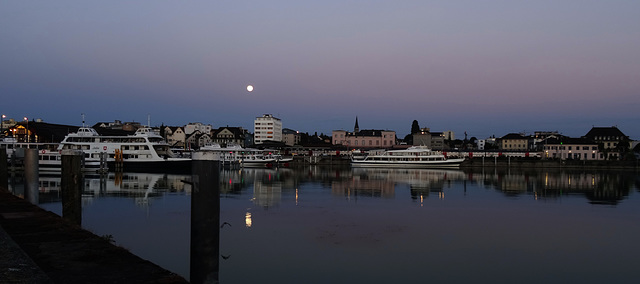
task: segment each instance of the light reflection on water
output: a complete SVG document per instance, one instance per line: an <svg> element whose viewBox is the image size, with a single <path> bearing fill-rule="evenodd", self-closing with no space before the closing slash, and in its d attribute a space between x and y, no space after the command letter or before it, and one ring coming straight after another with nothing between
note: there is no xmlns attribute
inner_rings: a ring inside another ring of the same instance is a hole
<svg viewBox="0 0 640 284"><path fill-rule="evenodd" d="M639 178L632 173L585 171L496 170L469 172L453 170L325 169L315 167L302 169L259 169L225 170L220 173L220 283L276 282L281 283L403 283L425 281L445 283L495 282L500 283L597 283L605 281L612 283L634 283L639 260L640 218ZM83 226L99 235L112 235L117 244L189 279L190 249L191 175L127 174L110 174L107 180L87 178L83 200ZM60 214L61 208L55 178L41 177L40 206ZM13 185L14 192L20 193L20 183Z"/></svg>

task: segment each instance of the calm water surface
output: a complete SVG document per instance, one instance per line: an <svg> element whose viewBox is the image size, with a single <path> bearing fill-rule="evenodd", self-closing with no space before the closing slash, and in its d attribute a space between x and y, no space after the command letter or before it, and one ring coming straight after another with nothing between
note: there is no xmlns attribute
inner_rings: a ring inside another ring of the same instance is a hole
<svg viewBox="0 0 640 284"><path fill-rule="evenodd" d="M220 191L220 228L209 233L213 239L219 237L219 251L211 258L219 260L219 278L221 283L593 283L636 283L640 275L640 178L633 173L586 171L543 171L490 170L470 172L442 170L333 169L306 168L302 169L250 169L221 171L218 182ZM186 175L125 173L121 175L110 174L107 179L87 178L83 198L82 226L98 235L111 235L115 243L148 260L190 279L191 252L192 184L194 176ZM42 208L61 214L59 179L41 177L39 201Z"/></svg>

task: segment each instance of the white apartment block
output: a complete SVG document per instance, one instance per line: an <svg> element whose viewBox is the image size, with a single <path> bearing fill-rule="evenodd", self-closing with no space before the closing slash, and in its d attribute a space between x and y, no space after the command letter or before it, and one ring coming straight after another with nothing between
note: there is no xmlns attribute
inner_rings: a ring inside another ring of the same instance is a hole
<svg viewBox="0 0 640 284"><path fill-rule="evenodd" d="M275 117L270 114L265 114L261 117L256 117L254 124L254 144L260 144L266 141L282 141L282 123L280 119Z"/></svg>
<svg viewBox="0 0 640 284"><path fill-rule="evenodd" d="M212 129L212 125L208 124L206 125L199 122L195 123L190 123L184 127L184 132L186 135L190 135L196 131L199 131L204 134L210 134Z"/></svg>

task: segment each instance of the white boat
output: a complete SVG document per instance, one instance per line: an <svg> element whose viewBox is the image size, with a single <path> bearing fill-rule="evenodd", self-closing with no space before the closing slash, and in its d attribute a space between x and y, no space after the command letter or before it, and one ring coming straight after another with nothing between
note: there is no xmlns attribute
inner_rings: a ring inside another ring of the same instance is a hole
<svg viewBox="0 0 640 284"><path fill-rule="evenodd" d="M218 156L221 162L225 164L229 163L230 164L237 163L243 167L274 167L278 165L283 165L287 166L289 162L293 160L292 158L284 158L273 150L265 150L250 148L242 148L241 146L233 144L222 147L218 144L213 143L202 147L198 151L210 151L218 153Z"/></svg>
<svg viewBox="0 0 640 284"><path fill-rule="evenodd" d="M62 158L61 151L57 150L59 143L46 143L24 142L18 142L14 137L4 137L0 142L0 148L5 149L9 163L11 159L20 160L24 159L26 149L33 149L37 150L38 155L39 171L45 173L61 173L61 163ZM99 159L84 159L82 166L82 170L86 172L95 172L101 170L101 164Z"/></svg>
<svg viewBox="0 0 640 284"><path fill-rule="evenodd" d="M401 150L388 150L381 153L370 153L361 158L353 158L350 164L354 167L383 167L406 168L452 168L459 167L464 160L464 158L457 158L451 159L446 157L444 153L438 151L434 151L424 146L414 146Z"/></svg>
<svg viewBox="0 0 640 284"><path fill-rule="evenodd" d="M133 135L115 136L105 136L99 135L95 129L87 127L80 127L77 132L68 134L60 144L58 150L82 150L85 154L85 160L99 159L103 152L107 154L106 160L109 168L113 170L153 172L157 170L177 172L190 172L191 168L191 158L180 157L172 152L168 144L163 137L157 134L150 127L143 127L138 129Z"/></svg>

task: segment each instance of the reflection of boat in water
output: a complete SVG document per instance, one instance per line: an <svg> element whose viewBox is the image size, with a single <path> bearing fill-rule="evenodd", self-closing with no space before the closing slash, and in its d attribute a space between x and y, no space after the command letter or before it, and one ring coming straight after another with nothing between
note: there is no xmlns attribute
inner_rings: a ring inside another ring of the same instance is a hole
<svg viewBox="0 0 640 284"><path fill-rule="evenodd" d="M381 153L372 152L359 159L352 159L351 164L354 167L383 167L406 168L458 168L465 158L459 158L449 159L444 153L435 151L423 146L414 146L409 148L401 150L388 150Z"/></svg>
<svg viewBox="0 0 640 284"><path fill-rule="evenodd" d="M133 135L115 136L103 136L98 134L94 128L82 127L75 133L68 134L60 144L59 150L80 150L84 152L85 156L85 160L92 160L99 159L101 154L106 153L106 159L110 169L122 168L125 171L138 171L161 170L165 171L170 169L190 171L191 159L179 157L171 151L168 144L163 138L148 127L139 128Z"/></svg>

